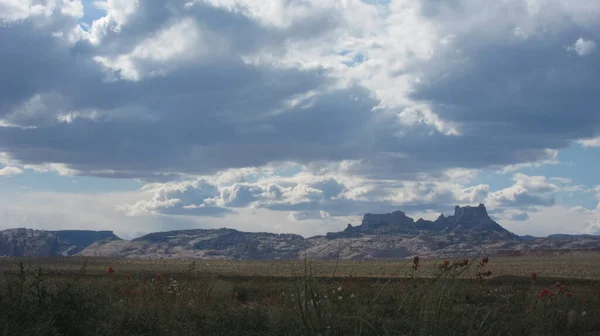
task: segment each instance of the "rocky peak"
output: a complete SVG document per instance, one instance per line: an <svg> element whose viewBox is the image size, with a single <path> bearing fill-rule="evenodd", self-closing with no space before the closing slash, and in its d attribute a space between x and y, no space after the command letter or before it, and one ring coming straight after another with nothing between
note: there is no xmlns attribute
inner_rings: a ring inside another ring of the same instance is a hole
<svg viewBox="0 0 600 336"><path fill-rule="evenodd" d="M481 218L489 218L485 205L480 203L477 207L467 206L461 207L459 206L455 206L454 217L458 218L464 216L474 217Z"/></svg>
<svg viewBox="0 0 600 336"><path fill-rule="evenodd" d="M385 214L373 214L369 213L364 216L361 225L357 226L348 225L345 231L327 234L327 238L331 239L340 238L351 238L366 235L398 235L408 237L413 237L421 235L450 235L467 239L473 236L491 240L506 239L518 239L518 237L503 228L489 217L484 203L477 206L456 206L453 215L447 216L441 215L434 221L425 220L420 217L416 222L402 211L396 211Z"/></svg>
<svg viewBox="0 0 600 336"><path fill-rule="evenodd" d="M467 206L462 207L458 206L455 207L455 211L453 216L453 219L457 225L465 225L469 227L482 226L487 226L495 224L497 225L489 216L487 212L486 208L483 204L479 204L477 207Z"/></svg>
<svg viewBox="0 0 600 336"><path fill-rule="evenodd" d="M391 215L392 217L405 218L407 217L405 213L405 212L398 210L391 213Z"/></svg>

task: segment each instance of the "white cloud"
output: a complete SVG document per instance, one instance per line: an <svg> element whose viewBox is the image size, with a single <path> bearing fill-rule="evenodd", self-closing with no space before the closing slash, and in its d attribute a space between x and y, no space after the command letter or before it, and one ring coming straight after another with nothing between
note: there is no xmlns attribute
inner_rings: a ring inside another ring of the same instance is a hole
<svg viewBox="0 0 600 336"><path fill-rule="evenodd" d="M537 193L544 193L557 192L561 190L561 188L554 184L548 182L546 177L542 176L529 176L521 173L517 173L514 177L517 186L520 186L532 192Z"/></svg>
<svg viewBox="0 0 600 336"><path fill-rule="evenodd" d="M19 168L10 166L6 166L2 168L0 168L0 176L10 176L22 174L23 172L24 171Z"/></svg>
<svg viewBox="0 0 600 336"><path fill-rule="evenodd" d="M233 184L219 185L206 182L215 179L205 178L198 180L153 185L144 189L155 194L149 201L139 201L133 205L126 205L122 208L133 214L158 213L175 215L228 216L245 208L266 209L279 212L288 213L288 218L295 221L340 218L348 216L361 216L366 213L381 213L390 212L400 209L410 213L421 214L425 212L439 213L451 210L456 204L465 205L485 203L492 212L501 219L526 221L529 212L534 212L554 205L556 193L569 186L570 181L562 178L548 179L542 176L530 176L518 173L514 175L514 186L492 192L487 184L464 185L452 179L452 176L470 176L464 171L450 171L433 181L391 181L369 180L341 175L333 176L317 176L305 173L300 173L290 177L272 176L259 178L254 182L234 182ZM549 181L557 181L567 185L560 186ZM236 175L232 170L229 174Z"/></svg>
<svg viewBox="0 0 600 336"><path fill-rule="evenodd" d="M573 51L579 55L580 56L587 56L591 54L595 51L596 47L596 43L592 40L588 40L581 38L579 38L574 44L568 47L567 48L568 51Z"/></svg>
<svg viewBox="0 0 600 336"><path fill-rule="evenodd" d="M513 173L520 170L527 168L538 168L547 165L557 165L562 163L557 160L558 152L557 150L549 150L549 159L535 162L530 162L508 165L506 165L497 171L498 174L506 174Z"/></svg>
<svg viewBox="0 0 600 336"><path fill-rule="evenodd" d="M516 173L513 178L515 184L509 187L490 193L484 202L492 208L515 207L525 208L541 206L550 206L554 205L556 193L560 191L561 187L547 181L546 177L542 176L530 176L520 173Z"/></svg>
<svg viewBox="0 0 600 336"><path fill-rule="evenodd" d="M201 27L191 18L186 18L167 27L137 44L131 52L113 57L97 56L93 59L123 79L137 81L147 76L163 76L193 61L198 62L206 62L217 57L224 56L228 53L227 41L221 38L207 27Z"/></svg>
<svg viewBox="0 0 600 336"><path fill-rule="evenodd" d="M126 239L134 238L150 232L202 228L219 228L226 227L245 231L258 232L293 233L309 236L343 229L348 222L356 222L361 219L354 217L344 217L330 218L324 221L320 219L304 219L300 225L286 212L271 211L266 209L239 209L238 213L231 214L226 217L205 217L140 214L136 216L128 216L118 209L120 204L133 202L143 196L136 192L128 193L106 193L96 194L36 192L13 193L7 196L0 195L0 229L20 227L51 230L71 229L92 230L112 230L119 236Z"/></svg>
<svg viewBox="0 0 600 336"><path fill-rule="evenodd" d="M598 137L596 138L586 139L578 141L585 147L600 147L600 137Z"/></svg>

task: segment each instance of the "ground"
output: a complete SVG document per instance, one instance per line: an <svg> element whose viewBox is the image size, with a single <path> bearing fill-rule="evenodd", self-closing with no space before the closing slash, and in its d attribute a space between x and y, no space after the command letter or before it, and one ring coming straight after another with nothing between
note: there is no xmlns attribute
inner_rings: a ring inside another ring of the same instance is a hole
<svg viewBox="0 0 600 336"><path fill-rule="evenodd" d="M8 335L600 335L600 266L600 252L580 252L574 253L446 260L348 261L308 261L143 260L69 257L61 258L0 258L1 281L0 288L0 332Z"/></svg>

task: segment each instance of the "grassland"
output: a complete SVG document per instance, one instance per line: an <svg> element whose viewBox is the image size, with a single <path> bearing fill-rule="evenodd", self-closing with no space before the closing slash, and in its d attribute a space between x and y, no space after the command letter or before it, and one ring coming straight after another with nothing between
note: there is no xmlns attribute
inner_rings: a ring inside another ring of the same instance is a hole
<svg viewBox="0 0 600 336"><path fill-rule="evenodd" d="M0 334L5 335L600 335L600 252L518 257L490 257L487 264L480 258L465 261L422 260L378 261L305 261L138 260L91 258L0 258Z"/></svg>

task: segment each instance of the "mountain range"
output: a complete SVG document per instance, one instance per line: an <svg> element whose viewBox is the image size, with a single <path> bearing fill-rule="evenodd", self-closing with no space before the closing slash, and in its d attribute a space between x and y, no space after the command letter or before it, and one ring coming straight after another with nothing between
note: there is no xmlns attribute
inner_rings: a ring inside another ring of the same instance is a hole
<svg viewBox="0 0 600 336"><path fill-rule="evenodd" d="M354 226L350 224L342 231L307 238L294 234L278 234L262 232L244 232L232 229L194 229L151 233L132 240L125 240L118 237L111 231L89 231L85 230L47 231L20 228L0 231L0 256L88 256L134 258L189 258L243 260L278 259L296 259L306 257L317 259L336 259L349 260L406 258L416 255L424 257L456 257L480 254L522 254L553 251L591 250L600 249L600 236L559 234L545 237L519 236L507 230L490 218L484 205L456 207L453 216L440 215L435 221L421 219L415 220L401 211L384 214L365 214L360 225Z"/></svg>

